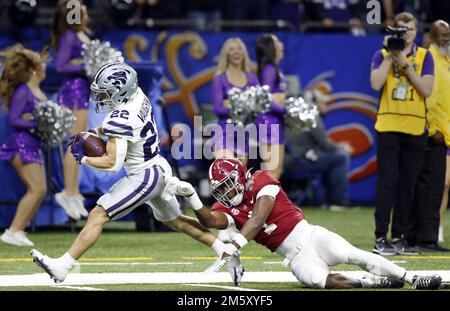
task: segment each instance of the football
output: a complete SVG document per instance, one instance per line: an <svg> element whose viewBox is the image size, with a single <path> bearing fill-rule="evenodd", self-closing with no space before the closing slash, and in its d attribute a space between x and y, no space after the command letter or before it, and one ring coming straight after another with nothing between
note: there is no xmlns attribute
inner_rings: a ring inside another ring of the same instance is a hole
<svg viewBox="0 0 450 311"><path fill-rule="evenodd" d="M106 152L106 142L104 141L98 136L97 135L85 132L81 132L77 134L85 137L83 145L84 152L86 156L93 157L99 157L103 156Z"/></svg>

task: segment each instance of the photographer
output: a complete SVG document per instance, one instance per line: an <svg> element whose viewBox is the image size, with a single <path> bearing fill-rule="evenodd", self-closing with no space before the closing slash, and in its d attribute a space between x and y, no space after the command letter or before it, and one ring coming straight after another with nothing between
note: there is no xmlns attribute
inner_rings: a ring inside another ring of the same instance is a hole
<svg viewBox="0 0 450 311"><path fill-rule="evenodd" d="M408 245L404 240L404 234L408 225L408 216L411 210L413 195L424 158L427 141L426 103L425 99L431 94L434 81L434 62L431 53L425 49L416 46L414 42L417 32L417 20L413 15L403 12L394 17L395 28L391 29L392 35L385 38L385 47L373 55L370 81L373 89L381 92L375 128L377 132L377 152L378 174L376 189L375 233L376 241L373 252L383 255L403 254L408 255L419 254L418 250ZM387 240L387 234L390 221L390 214L393 207L393 216L391 232L392 236L391 244Z"/></svg>

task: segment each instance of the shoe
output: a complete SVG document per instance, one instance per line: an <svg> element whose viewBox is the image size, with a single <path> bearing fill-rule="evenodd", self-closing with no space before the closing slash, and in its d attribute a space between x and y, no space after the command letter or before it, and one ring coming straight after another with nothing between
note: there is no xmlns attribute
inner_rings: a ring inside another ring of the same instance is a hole
<svg viewBox="0 0 450 311"><path fill-rule="evenodd" d="M18 231L14 233L17 240L21 242L23 246L34 246L34 243L30 240L27 237L25 232L23 231Z"/></svg>
<svg viewBox="0 0 450 311"><path fill-rule="evenodd" d="M448 249L439 245L438 243L419 243L419 241L416 245L416 248L420 250L422 252L450 252L450 249Z"/></svg>
<svg viewBox="0 0 450 311"><path fill-rule="evenodd" d="M444 242L444 227L445 226L441 225L439 226L438 241L438 242L442 242L440 243Z"/></svg>
<svg viewBox="0 0 450 311"><path fill-rule="evenodd" d="M76 203L65 194L65 190L56 194L55 195L55 199L58 204L62 207L69 217L70 217L75 220L80 220L81 216L76 205Z"/></svg>
<svg viewBox="0 0 450 311"><path fill-rule="evenodd" d="M382 277L371 274L366 274L363 278L365 285L364 287L377 288L403 288L404 284L404 282L400 280L390 278L386 277Z"/></svg>
<svg viewBox="0 0 450 311"><path fill-rule="evenodd" d="M63 282L72 267L67 265L63 263L58 259L54 259L42 254L38 250L33 249L30 253L34 262L48 274L50 275L51 279L53 279L55 283Z"/></svg>
<svg viewBox="0 0 450 311"><path fill-rule="evenodd" d="M233 255L231 259L229 260L227 264L227 268L232 278L233 283L236 287L237 286L241 283L243 275L245 271L245 270L240 260L240 256L239 254L237 255Z"/></svg>
<svg viewBox="0 0 450 311"><path fill-rule="evenodd" d="M84 197L80 194L72 198L70 197L68 198L73 200L78 211L81 217L87 217L89 213L86 209L84 205Z"/></svg>
<svg viewBox="0 0 450 311"><path fill-rule="evenodd" d="M439 288L442 282L442 278L440 276L436 275L431 275L433 276L414 276L412 285L413 289L427 289L434 290Z"/></svg>
<svg viewBox="0 0 450 311"><path fill-rule="evenodd" d="M373 253L378 254L384 256L388 256L397 254L396 250L395 250L389 242L384 238L381 240L376 242L376 243L372 251Z"/></svg>
<svg viewBox="0 0 450 311"><path fill-rule="evenodd" d="M33 242L32 242L25 237L25 233L23 231L12 232L8 229L6 229L4 233L1 235L0 240L7 244L8 244L16 246L33 246Z"/></svg>
<svg viewBox="0 0 450 311"><path fill-rule="evenodd" d="M390 242L392 246L397 253L397 254L406 255L416 255L420 254L420 252L417 248L413 247L410 246L405 240L401 239L395 242L392 241Z"/></svg>

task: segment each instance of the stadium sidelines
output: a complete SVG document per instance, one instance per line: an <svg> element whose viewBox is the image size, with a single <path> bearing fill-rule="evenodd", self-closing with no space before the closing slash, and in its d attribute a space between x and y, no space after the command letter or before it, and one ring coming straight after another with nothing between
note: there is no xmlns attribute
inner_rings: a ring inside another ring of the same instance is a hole
<svg viewBox="0 0 450 311"><path fill-rule="evenodd" d="M230 283L230 275L226 272L222 272L206 275L200 272L161 272L159 273L72 273L68 275L66 279L60 286L99 285L97 284L195 284L199 283L203 284L214 283ZM46 273L38 274L10 275L0 275L0 287L21 286L56 286ZM244 274L242 282L276 283L279 282L298 282L294 275L290 272L248 272ZM445 283L450 282L450 270L420 270L416 271L410 271L416 274L425 275L439 274ZM361 278L368 272L362 271L334 271L334 272L354 277Z"/></svg>

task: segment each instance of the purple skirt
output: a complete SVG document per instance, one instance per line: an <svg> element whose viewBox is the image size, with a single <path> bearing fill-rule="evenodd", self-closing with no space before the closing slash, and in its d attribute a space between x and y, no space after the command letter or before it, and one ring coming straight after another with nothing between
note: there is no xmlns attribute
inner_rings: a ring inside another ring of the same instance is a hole
<svg viewBox="0 0 450 311"><path fill-rule="evenodd" d="M249 151L249 139L248 134L243 135L239 135L240 131L227 130L227 124L226 120L220 120L218 123L222 130L222 136L214 136L214 143L215 143L214 147L215 151L222 150L229 150L239 156L244 156L248 155ZM238 126L235 124L231 123L232 126Z"/></svg>
<svg viewBox="0 0 450 311"><path fill-rule="evenodd" d="M283 145L285 142L284 123L283 116L269 113L261 114L257 117L255 124L256 123L258 130L258 142L268 145Z"/></svg>
<svg viewBox="0 0 450 311"><path fill-rule="evenodd" d="M59 104L67 107L72 110L76 108L80 110L83 109L88 109L89 97L89 83L87 77L75 76L70 78L64 82L59 90L57 100Z"/></svg>
<svg viewBox="0 0 450 311"><path fill-rule="evenodd" d="M17 131L19 132L12 133L4 144L0 146L0 160L11 160L18 153L22 163L33 163L44 164L44 157L41 148L41 141L26 131Z"/></svg>

